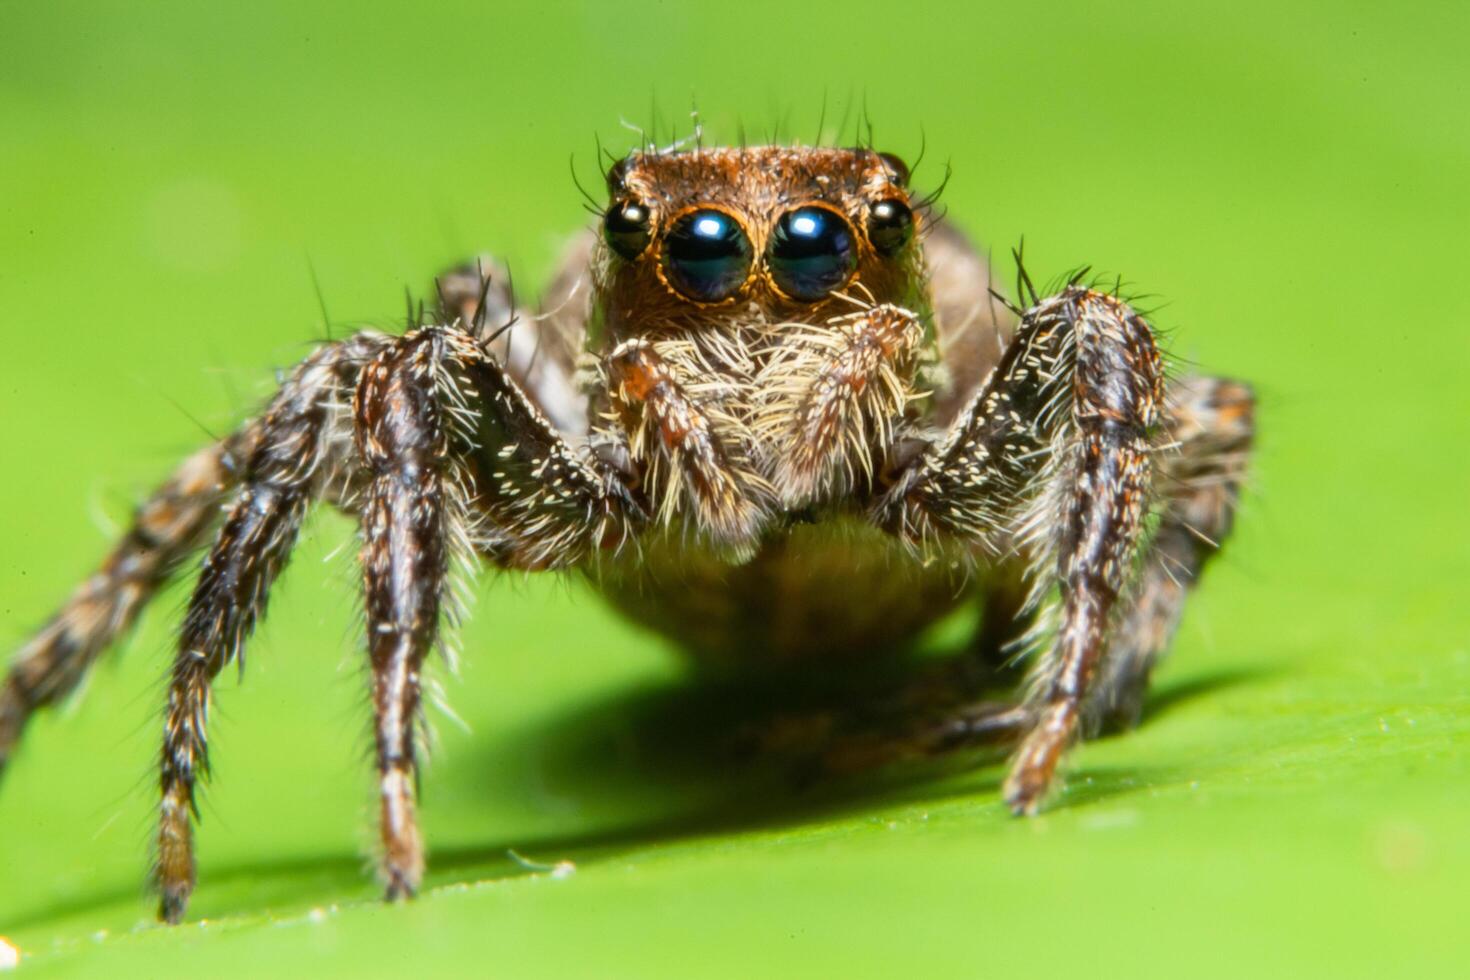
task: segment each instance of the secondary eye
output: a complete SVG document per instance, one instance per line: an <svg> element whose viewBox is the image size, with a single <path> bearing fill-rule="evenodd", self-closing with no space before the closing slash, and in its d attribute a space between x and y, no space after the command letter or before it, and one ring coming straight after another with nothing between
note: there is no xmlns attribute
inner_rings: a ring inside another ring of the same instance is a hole
<svg viewBox="0 0 1470 980"><path fill-rule="evenodd" d="M904 247L912 238L913 228L913 214L907 204L897 199L879 201L870 208L868 223L868 237L875 250L884 255L891 256Z"/></svg>
<svg viewBox="0 0 1470 980"><path fill-rule="evenodd" d="M748 238L738 222L728 214L713 210L699 210L686 215L674 223L664 240L663 255L665 275L672 286L683 295L698 302L718 302L734 294L746 279L752 260L752 249Z"/></svg>
<svg viewBox="0 0 1470 980"><path fill-rule="evenodd" d="M651 222L648 210L636 202L629 201L612 205L604 216L604 237L610 247L625 259L634 259L646 249L651 238Z"/></svg>
<svg viewBox="0 0 1470 980"><path fill-rule="evenodd" d="M843 218L831 211L816 207L803 207L790 211L781 217L776 227L769 250L768 263L774 282L784 294L798 300L815 301L845 283L855 267L857 259L852 230Z"/></svg>

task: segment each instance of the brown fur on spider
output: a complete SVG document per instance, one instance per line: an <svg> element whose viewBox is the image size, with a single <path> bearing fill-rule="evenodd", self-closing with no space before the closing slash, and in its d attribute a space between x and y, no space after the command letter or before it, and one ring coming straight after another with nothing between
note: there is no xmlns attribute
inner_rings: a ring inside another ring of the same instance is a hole
<svg viewBox="0 0 1470 980"><path fill-rule="evenodd" d="M207 774L206 731L214 677L241 652L311 505L323 499L358 517L380 794L381 872L389 899L413 895L426 861L415 811L423 663L453 612L447 581L459 561L526 569L583 569L613 603L715 667L848 663L902 646L960 602L984 604L980 658L1031 657L1030 681L1010 704L960 707L927 748L935 750L1005 731L1016 747L1002 793L1015 813L1036 813L1084 720L1130 724L1192 584L1229 530L1252 436L1252 394L1244 384L1211 378L1168 379L1150 326L1118 296L1075 277L1046 298L1030 290L1024 311L995 300L985 262L911 190L901 161L866 149L761 148L637 151L611 169L601 231L580 239L537 316L523 313L478 262L439 279L440 319L396 337L369 331L323 346L294 369L258 417L188 460L139 510L134 524L104 564L20 653L0 690L0 766L12 754L28 716L65 695L193 550L210 541L181 631L165 707L156 874L164 920L180 921L196 879L192 842L196 782Z"/></svg>

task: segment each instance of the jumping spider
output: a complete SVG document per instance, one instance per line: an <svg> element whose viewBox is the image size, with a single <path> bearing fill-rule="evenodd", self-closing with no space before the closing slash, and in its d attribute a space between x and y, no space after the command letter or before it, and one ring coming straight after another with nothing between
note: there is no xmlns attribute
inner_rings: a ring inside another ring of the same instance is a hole
<svg viewBox="0 0 1470 980"><path fill-rule="evenodd" d="M904 163L866 148L640 149L610 168L600 231L579 239L538 316L522 314L483 261L438 279L439 318L397 337L369 331L321 346L291 372L258 417L188 459L146 502L106 562L20 652L0 691L0 766L10 755L30 714L64 696L196 548L210 542L179 636L165 710L156 873L163 920L179 922L196 881L192 837L196 781L207 774L206 731L214 677L242 650L312 503L322 499L358 517L380 794L381 872L390 900L413 895L425 867L415 812L421 669L450 607L445 584L455 560L474 558L508 569L583 569L608 600L715 666L804 663L832 669L897 648L961 602L984 605L978 658L998 665L1015 656L1018 636L1031 638L1030 686L1009 705L957 711L929 747L1008 730L1016 745L1003 797L1016 814L1035 813L1083 722L1130 724L1190 587L1229 529L1252 438L1252 392L1242 383L1203 377L1168 379L1150 326L1119 297L1078 277L1022 310L996 303L984 261L912 190Z"/></svg>

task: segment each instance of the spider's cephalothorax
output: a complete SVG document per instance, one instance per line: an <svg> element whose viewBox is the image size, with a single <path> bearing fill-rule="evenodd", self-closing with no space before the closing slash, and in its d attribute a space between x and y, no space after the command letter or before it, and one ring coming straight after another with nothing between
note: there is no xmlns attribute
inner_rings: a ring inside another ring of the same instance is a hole
<svg viewBox="0 0 1470 980"><path fill-rule="evenodd" d="M192 839L195 785L207 769L205 733L213 678L242 649L311 503L324 499L359 519L385 880L390 898L413 894L425 863L415 813L421 669L446 617L448 569L461 558L526 569L581 568L620 609L676 640L707 667L726 670L795 662L820 668L901 650L926 626L963 601L984 609L973 657L995 666L1022 649L1032 652L1031 682L1013 704L963 705L912 731L897 754L936 751L999 735L1017 745L1004 796L1017 813L1035 812L1081 723L1135 721L1153 664L1168 643L1188 589L1229 529L1252 435L1252 394L1243 384L1210 378L1167 379L1149 326L1121 298L1076 280L1020 310L993 299L987 268L966 241L910 192L908 169L894 157L864 149L762 148L636 152L612 168L600 227L578 239L537 316L517 311L484 259L437 279L441 317L398 337L368 331L322 347L296 368L256 419L190 459L146 502L108 560L22 650L0 690L0 767L10 756L31 713L63 697L187 557L210 542L179 638L165 711L156 873L166 920L181 919L195 879Z"/></svg>
<svg viewBox="0 0 1470 980"><path fill-rule="evenodd" d="M728 547L732 555L750 555L771 524L862 482L870 487L881 428L909 416L916 371L931 320L917 235L922 219L910 206L905 169L893 158L863 151L763 149L629 157L609 174L611 203L604 220L604 246L593 262L596 286L590 320L594 345L605 353L593 405L611 420L599 442L624 445L631 465L665 524L683 519L697 535Z"/></svg>

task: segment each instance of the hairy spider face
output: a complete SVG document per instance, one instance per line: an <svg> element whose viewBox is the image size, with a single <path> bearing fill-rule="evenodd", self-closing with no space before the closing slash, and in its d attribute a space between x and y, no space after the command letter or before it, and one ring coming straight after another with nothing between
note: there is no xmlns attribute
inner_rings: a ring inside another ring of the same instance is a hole
<svg viewBox="0 0 1470 980"><path fill-rule="evenodd" d="M908 390L916 372L931 309L918 233L925 209L910 198L907 167L893 156L862 149L764 147L635 153L614 166L608 176L610 202L602 218L602 253L595 262L589 348L600 355L609 417L618 417L617 431L603 432L603 443L625 444L627 464L668 525L684 524L736 554L749 555L767 526L873 474L867 429L910 408Z"/></svg>
<svg viewBox="0 0 1470 980"><path fill-rule="evenodd" d="M838 292L859 296L870 302L909 302L921 286L922 270L916 239L921 219L907 189L908 168L896 157L863 149L802 149L765 147L666 153L635 153L614 166L607 177L610 198L601 229L606 250L599 299L603 318L616 334L641 333L664 322L719 321L751 316L812 322L807 312L829 307Z"/></svg>

